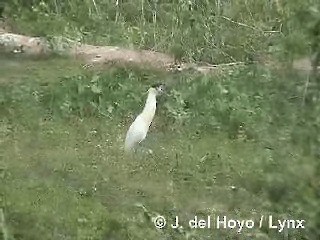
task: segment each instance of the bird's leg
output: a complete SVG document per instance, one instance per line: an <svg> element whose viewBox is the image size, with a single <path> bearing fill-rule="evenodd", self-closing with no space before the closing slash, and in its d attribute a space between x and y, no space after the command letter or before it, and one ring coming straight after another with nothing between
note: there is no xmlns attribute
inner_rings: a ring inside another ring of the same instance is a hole
<svg viewBox="0 0 320 240"><path fill-rule="evenodd" d="M136 149L136 151L137 149L139 153L146 154L153 154L153 151L149 148L145 146L146 145L142 143L144 142L140 142Z"/></svg>

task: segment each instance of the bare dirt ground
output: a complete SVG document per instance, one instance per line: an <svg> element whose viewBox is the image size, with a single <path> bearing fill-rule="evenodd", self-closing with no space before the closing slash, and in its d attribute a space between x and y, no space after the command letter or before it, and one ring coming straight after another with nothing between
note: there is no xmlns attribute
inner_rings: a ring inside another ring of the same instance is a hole
<svg viewBox="0 0 320 240"><path fill-rule="evenodd" d="M85 44L81 44L72 40L64 38L58 38L54 39L55 44L54 48L45 38L26 36L14 33L8 24L0 21L0 53L15 53L27 56L46 56L58 51L60 53L74 57L83 60L85 66L89 66L103 64L112 62L113 63L131 63L139 65L148 65L157 68L166 68L171 66L175 62L172 56L162 53L152 51L127 49L115 46L96 46Z"/></svg>
<svg viewBox="0 0 320 240"><path fill-rule="evenodd" d="M149 66L153 68L161 69L169 71L176 70L181 71L187 69L192 69L205 74L215 72L219 69L232 66L243 65L243 62L238 62L215 65L206 64L202 65L187 63L183 63L179 66L175 65L173 56L158 52L145 50L129 49L122 48L115 46L95 46L86 44L82 44L69 39L56 38L57 46L62 42L65 44L60 44L59 52L83 61L84 67L104 66L108 67L110 63L123 64L133 64L139 66ZM53 48L45 38L25 36L13 33L9 26L0 22L0 52L9 52L19 54L26 56L47 56L58 50ZM312 71L311 62L309 58L303 58L301 59L294 60L293 65L294 69L305 71ZM275 66L279 66L279 63L275 63L275 60L268 59L268 61L263 61L258 63Z"/></svg>

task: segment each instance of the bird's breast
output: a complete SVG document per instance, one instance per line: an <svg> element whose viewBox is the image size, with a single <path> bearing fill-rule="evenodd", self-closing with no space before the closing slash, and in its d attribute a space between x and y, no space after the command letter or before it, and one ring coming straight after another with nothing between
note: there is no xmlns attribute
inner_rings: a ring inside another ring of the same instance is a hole
<svg viewBox="0 0 320 240"><path fill-rule="evenodd" d="M155 113L155 109L153 110L152 108L152 110L144 112L140 114L141 118L143 119L146 124L146 125L150 126L151 123L154 117Z"/></svg>

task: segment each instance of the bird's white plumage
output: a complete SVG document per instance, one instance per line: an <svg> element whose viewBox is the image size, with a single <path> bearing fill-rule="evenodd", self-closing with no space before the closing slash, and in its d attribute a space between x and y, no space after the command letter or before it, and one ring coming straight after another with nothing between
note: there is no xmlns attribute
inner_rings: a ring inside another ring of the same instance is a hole
<svg viewBox="0 0 320 240"><path fill-rule="evenodd" d="M129 151L135 147L135 146L146 138L147 132L149 128L149 127L145 122L143 118L139 115L132 124L129 129L126 136L125 145L125 151Z"/></svg>
<svg viewBox="0 0 320 240"><path fill-rule="evenodd" d="M143 111L139 114L135 120L131 125L126 135L125 144L125 151L128 152L132 150L136 147L136 145L143 141L146 137L150 126L154 117L156 110L156 97L158 93L162 91L162 88L158 89L154 88L150 88L148 91L148 95Z"/></svg>

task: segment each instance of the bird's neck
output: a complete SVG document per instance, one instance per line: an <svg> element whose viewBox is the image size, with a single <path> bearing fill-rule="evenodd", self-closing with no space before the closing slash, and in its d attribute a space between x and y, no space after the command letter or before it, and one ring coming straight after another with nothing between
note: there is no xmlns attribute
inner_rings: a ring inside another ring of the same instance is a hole
<svg viewBox="0 0 320 240"><path fill-rule="evenodd" d="M156 108L156 93L152 92L154 91L149 91L149 93L143 110L141 114L141 115L146 121L149 125L150 125L155 114Z"/></svg>

